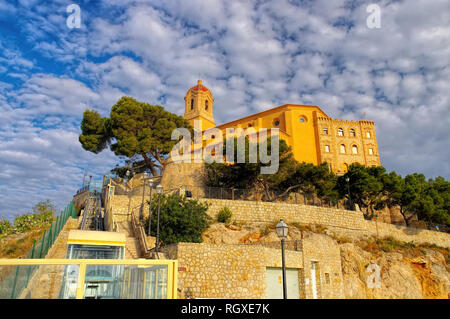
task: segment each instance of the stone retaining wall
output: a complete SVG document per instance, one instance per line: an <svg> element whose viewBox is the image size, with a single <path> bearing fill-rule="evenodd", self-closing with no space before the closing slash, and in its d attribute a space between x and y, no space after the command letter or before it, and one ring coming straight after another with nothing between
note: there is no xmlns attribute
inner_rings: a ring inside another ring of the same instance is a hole
<svg viewBox="0 0 450 319"><path fill-rule="evenodd" d="M253 245L190 243L181 243L167 246L161 249L169 259L177 259L179 267L178 286L182 292L180 298L266 298L266 280L267 268L282 268L281 253L280 248L272 248L257 244ZM312 289L310 263L317 262L318 267L316 284L318 288L318 298L343 298L341 262L340 261L340 251L336 242L327 236L316 234L310 234L305 238L301 240L298 250L285 250L286 268L298 270L299 298L312 298Z"/></svg>
<svg viewBox="0 0 450 319"><path fill-rule="evenodd" d="M368 236L386 237L391 236L401 241L407 242L435 244L442 247L450 247L450 235L446 233L384 223L376 221L369 221L364 219L362 212L298 204L264 202L258 201L223 200L217 199L199 199L199 201L209 203L210 207L207 212L211 217L216 218L218 212L226 206L233 212L232 220L239 222L265 225L274 223L281 218L290 223L295 222L306 225L313 224L319 224L323 225L340 237L347 237L355 239L361 239ZM127 212L141 204L143 196L114 195L112 201L115 221L127 220ZM143 211L144 217L148 217L148 206L146 203ZM149 198L147 193L144 198Z"/></svg>
<svg viewBox="0 0 450 319"><path fill-rule="evenodd" d="M271 224L282 219L289 223L296 222L302 224L317 224L324 225L338 236L344 236L352 238L363 238L367 236L376 236L381 238L391 236L401 241L407 242L435 244L442 247L450 247L450 234L441 232L402 226L373 221L365 220L362 212L331 208L296 204L250 201L207 199L199 199L203 202L208 202L210 206L207 213L212 217L216 218L218 212L224 207L228 207L233 213L232 220L239 222L248 222L264 224Z"/></svg>

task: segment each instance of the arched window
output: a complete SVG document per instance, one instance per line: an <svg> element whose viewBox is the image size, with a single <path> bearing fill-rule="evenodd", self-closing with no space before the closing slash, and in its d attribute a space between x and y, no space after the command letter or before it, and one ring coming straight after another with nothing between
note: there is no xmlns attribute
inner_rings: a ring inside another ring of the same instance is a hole
<svg viewBox="0 0 450 319"><path fill-rule="evenodd" d="M330 152L330 146L329 145L325 145L325 152Z"/></svg>
<svg viewBox="0 0 450 319"><path fill-rule="evenodd" d="M338 136L344 136L344 133L342 128L339 128L338 131Z"/></svg>
<svg viewBox="0 0 450 319"><path fill-rule="evenodd" d="M346 153L346 149L344 144L341 144L340 147L340 152L341 154L345 154Z"/></svg>
<svg viewBox="0 0 450 319"><path fill-rule="evenodd" d="M208 110L208 100L205 100L205 110Z"/></svg>
<svg viewBox="0 0 450 319"><path fill-rule="evenodd" d="M369 131L366 132L366 137L369 138L371 138L371 132Z"/></svg>
<svg viewBox="0 0 450 319"><path fill-rule="evenodd" d="M194 99L191 99L191 110L195 109L194 108Z"/></svg>
<svg viewBox="0 0 450 319"><path fill-rule="evenodd" d="M350 131L350 136L355 137L356 136L355 131L356 130L352 129Z"/></svg>
<svg viewBox="0 0 450 319"><path fill-rule="evenodd" d="M342 167L344 172L347 172L348 170L348 164L347 163L343 163L343 167Z"/></svg>
<svg viewBox="0 0 450 319"><path fill-rule="evenodd" d="M323 128L323 134L328 135L328 128Z"/></svg>
<svg viewBox="0 0 450 319"><path fill-rule="evenodd" d="M352 148L352 154L358 154L358 147L355 145L353 145Z"/></svg>

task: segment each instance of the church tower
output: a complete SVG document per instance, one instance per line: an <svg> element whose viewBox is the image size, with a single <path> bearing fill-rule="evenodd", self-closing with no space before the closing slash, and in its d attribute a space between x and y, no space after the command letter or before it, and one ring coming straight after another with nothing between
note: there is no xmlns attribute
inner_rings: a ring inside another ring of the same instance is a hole
<svg viewBox="0 0 450 319"><path fill-rule="evenodd" d="M213 112L213 104L214 100L210 91L207 87L203 86L201 80L198 80L197 85L189 89L185 97L185 109L184 118L189 121L189 123L194 127L194 120L202 120L202 131L216 126L214 121Z"/></svg>

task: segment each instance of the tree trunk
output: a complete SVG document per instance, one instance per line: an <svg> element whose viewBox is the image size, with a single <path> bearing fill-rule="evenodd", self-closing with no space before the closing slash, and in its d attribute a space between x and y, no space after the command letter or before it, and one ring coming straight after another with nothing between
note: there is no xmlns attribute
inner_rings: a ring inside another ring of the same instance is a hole
<svg viewBox="0 0 450 319"><path fill-rule="evenodd" d="M150 170L153 176L158 176L158 173L155 167L155 165L147 155L148 154L144 154L146 153L142 154L142 155L147 166Z"/></svg>
<svg viewBox="0 0 450 319"><path fill-rule="evenodd" d="M400 212L402 216L404 219L406 226L409 227L410 225L410 220L412 217L411 215L408 219L406 215L406 214L403 210L401 206L400 208Z"/></svg>

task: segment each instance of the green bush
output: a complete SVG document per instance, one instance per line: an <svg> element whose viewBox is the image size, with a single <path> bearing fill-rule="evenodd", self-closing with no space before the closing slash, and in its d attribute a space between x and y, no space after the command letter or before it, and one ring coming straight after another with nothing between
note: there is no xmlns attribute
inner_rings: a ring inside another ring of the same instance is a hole
<svg viewBox="0 0 450 319"><path fill-rule="evenodd" d="M181 242L194 242L198 243L202 242L202 234L209 226L211 219L206 213L209 204L197 202L198 201L174 194L161 196L160 217L160 240L165 245ZM157 224L158 200L156 195L151 202L152 215L151 222L151 236L156 236ZM148 218L145 223L145 230L148 231Z"/></svg>
<svg viewBox="0 0 450 319"><path fill-rule="evenodd" d="M10 234L13 230L13 228L11 224L8 220L6 220L2 217L0 221L0 235L6 235Z"/></svg>
<svg viewBox="0 0 450 319"><path fill-rule="evenodd" d="M231 220L232 214L231 210L227 207L225 207L221 209L217 215L217 221L221 223L229 223Z"/></svg>
<svg viewBox="0 0 450 319"><path fill-rule="evenodd" d="M18 232L23 232L49 225L53 222L53 212L48 211L43 213L33 214L23 214L16 217L14 221L14 229Z"/></svg>

